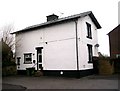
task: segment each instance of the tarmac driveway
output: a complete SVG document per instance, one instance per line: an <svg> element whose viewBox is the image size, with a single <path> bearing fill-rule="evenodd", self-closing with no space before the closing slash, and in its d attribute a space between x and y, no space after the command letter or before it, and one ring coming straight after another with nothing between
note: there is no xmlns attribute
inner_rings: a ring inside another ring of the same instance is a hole
<svg viewBox="0 0 120 91"><path fill-rule="evenodd" d="M93 76L89 76L78 79L74 78L60 77L49 77L45 76L37 77L30 77L24 76L4 77L3 79L3 89L7 89L7 85L5 86L4 84L9 84L18 86L22 86L23 88L32 89L118 89L118 79L117 75L109 76L99 76L91 75Z"/></svg>

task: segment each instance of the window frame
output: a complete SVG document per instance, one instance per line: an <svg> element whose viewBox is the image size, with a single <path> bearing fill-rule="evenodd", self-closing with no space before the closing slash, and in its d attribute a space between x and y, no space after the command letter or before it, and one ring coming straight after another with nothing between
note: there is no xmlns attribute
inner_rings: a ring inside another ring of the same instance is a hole
<svg viewBox="0 0 120 91"><path fill-rule="evenodd" d="M87 31L87 38L92 39L92 35L91 24L87 22L86 21Z"/></svg>
<svg viewBox="0 0 120 91"><path fill-rule="evenodd" d="M24 60L24 64L32 64L32 53L24 53ZM31 61L27 61L26 58L29 58L30 60ZM30 55L29 56L31 57L25 57L26 56Z"/></svg>
<svg viewBox="0 0 120 91"><path fill-rule="evenodd" d="M87 44L88 50L88 63L93 63L92 56L93 58L93 48L91 47L94 47L90 44Z"/></svg>

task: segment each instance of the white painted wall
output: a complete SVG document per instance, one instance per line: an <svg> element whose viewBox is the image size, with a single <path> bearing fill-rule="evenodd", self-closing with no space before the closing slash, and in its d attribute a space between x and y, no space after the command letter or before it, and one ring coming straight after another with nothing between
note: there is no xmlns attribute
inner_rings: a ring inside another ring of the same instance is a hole
<svg viewBox="0 0 120 91"><path fill-rule="evenodd" d="M45 41L49 44L45 44L44 49L44 64L43 62L44 66L44 69L47 70L76 70L76 64L75 60L76 62L75 46L75 27L74 22L68 22L70 23L65 23L57 25L47 28L44 29L44 35Z"/></svg>
<svg viewBox="0 0 120 91"><path fill-rule="evenodd" d="M88 49L87 44L91 44L93 47L92 46L93 50L93 56L98 56L98 48L94 47L98 42L96 41L98 41L97 34L97 28L96 27L89 16L87 16L78 20L78 39L79 37L78 41L79 55L79 66L80 70L90 69L93 68L93 64L92 63L88 63L89 59L88 61L89 57L88 59L89 56L88 55ZM92 38L93 39L90 39L86 37L87 35L87 28L86 23L87 21L90 25L91 23Z"/></svg>
<svg viewBox="0 0 120 91"><path fill-rule="evenodd" d="M35 55L32 55L32 60L36 60L37 62L37 52L35 48L38 47L43 47L43 69L46 70L75 70L77 69L76 50L75 30L75 22L71 22L67 23L63 23L61 24L35 30L22 33L16 35L16 41L20 39L20 40L18 43L21 45L18 47L16 47L16 57L21 57L21 64L19 69L17 70L24 70L29 67L31 67L35 64L23 64L24 62L24 53L32 53ZM93 45L93 55L96 56L97 56L97 49L94 48L94 45L97 44L97 31L95 26L92 22L89 16L87 16L87 17L79 19L78 22L78 36L79 58L79 64L80 70L88 69L93 68L93 66L92 64L88 64L88 54L87 45L88 43ZM92 26L92 35L93 39L91 40L86 38L87 34L86 22L89 22ZM47 44L45 43L46 41L47 43Z"/></svg>
<svg viewBox="0 0 120 91"><path fill-rule="evenodd" d="M42 44L39 44L44 41L40 38L43 36L43 31L41 31L43 30L39 31L35 30L37 31L32 31L21 33L16 35L16 41L18 41L18 45L20 46L16 47L16 57L21 57L21 63L20 61L21 66L20 64L20 70L27 69L25 68L31 67L35 64L24 64L24 53L31 53L35 55L32 55L32 60L36 59L34 60L36 60L37 56L36 57L36 52L35 48L38 46L42 46Z"/></svg>
<svg viewBox="0 0 120 91"><path fill-rule="evenodd" d="M16 51L17 57L21 57L21 64L19 69L21 70L25 69L34 65L35 64L23 64L24 62L24 53L31 53L36 54L31 56L33 56L33 60L35 59L37 62L37 56L35 48L38 47L43 47L43 66L44 70L58 70L63 69L68 70L74 70L76 69L75 56L76 58L75 49L75 35L74 26L73 22L69 22L71 23L66 23L53 26L50 27L37 30L25 32L20 34L16 35L16 40L20 39L19 44L21 44L20 46L16 48ZM47 43L47 44L45 43L46 41Z"/></svg>

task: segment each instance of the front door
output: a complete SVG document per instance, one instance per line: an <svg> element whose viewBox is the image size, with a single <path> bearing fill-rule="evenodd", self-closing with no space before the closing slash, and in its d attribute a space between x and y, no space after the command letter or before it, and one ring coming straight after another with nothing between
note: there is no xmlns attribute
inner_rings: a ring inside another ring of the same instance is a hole
<svg viewBox="0 0 120 91"><path fill-rule="evenodd" d="M39 47L35 48L37 49L37 70L42 70L43 69L42 64L42 51L43 47Z"/></svg>

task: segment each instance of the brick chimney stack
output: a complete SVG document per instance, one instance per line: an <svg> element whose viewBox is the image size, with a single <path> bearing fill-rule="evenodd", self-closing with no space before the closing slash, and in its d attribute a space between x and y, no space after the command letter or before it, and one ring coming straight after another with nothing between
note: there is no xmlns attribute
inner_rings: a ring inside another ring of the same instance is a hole
<svg viewBox="0 0 120 91"><path fill-rule="evenodd" d="M50 21L57 20L59 16L58 16L54 14L50 15L45 17L47 17L47 21Z"/></svg>

